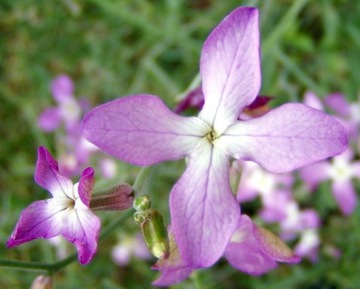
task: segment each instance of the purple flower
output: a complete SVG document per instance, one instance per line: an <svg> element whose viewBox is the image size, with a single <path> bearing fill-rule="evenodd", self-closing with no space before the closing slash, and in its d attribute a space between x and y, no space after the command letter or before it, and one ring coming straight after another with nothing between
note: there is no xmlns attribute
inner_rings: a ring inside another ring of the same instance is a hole
<svg viewBox="0 0 360 289"><path fill-rule="evenodd" d="M125 266L129 263L132 256L135 256L141 259L146 260L150 259L152 256L149 251L147 247L141 234L135 235L122 235L120 240L112 250L111 256L113 260L117 265L121 266Z"/></svg>
<svg viewBox="0 0 360 289"><path fill-rule="evenodd" d="M333 160L320 162L307 166L301 169L300 174L301 177L311 190L313 190L323 181L328 180L332 180L332 193L343 214L348 215L352 213L356 207L357 201L357 195L352 180L355 179L360 179L360 162L355 159L355 154L349 146L342 154L333 158ZM334 93L329 95L325 99L325 103L341 117L340 119L347 128L351 141L357 141L360 120L359 122L355 112L352 116L351 112L356 111L357 104L349 104L341 93ZM308 92L305 96L304 102L321 110L325 110L319 98L315 94Z"/></svg>
<svg viewBox="0 0 360 289"><path fill-rule="evenodd" d="M300 174L301 177L311 190L315 189L323 181L328 180L332 180L332 193L342 213L346 215L350 215L356 207L357 201L357 195L352 180L355 179L360 179L360 161L354 161L354 153L349 147L344 153L336 157L330 162L319 162L315 164L307 166L301 169Z"/></svg>
<svg viewBox="0 0 360 289"><path fill-rule="evenodd" d="M57 129L62 121L65 125L67 130L71 130L79 123L81 116L81 109L80 105L74 97L73 94L73 83L70 77L66 75L60 75L52 81L51 85L51 89L54 100L57 102L57 107L49 108L42 113L39 118L38 122L40 127L45 131L49 132Z"/></svg>
<svg viewBox="0 0 360 289"><path fill-rule="evenodd" d="M277 262L298 263L301 259L297 256L276 236L267 230L257 226L247 215L241 215L235 231L230 240L224 252L224 256L232 266L243 272L253 275L261 275L277 267ZM170 256L166 259L160 259L152 268L161 272L160 277L152 283L158 286L168 286L183 281L192 273L193 269L187 266L180 254L173 234L171 229L169 230L170 248Z"/></svg>
<svg viewBox="0 0 360 289"><path fill-rule="evenodd" d="M65 177L59 173L58 165L49 152L43 147L39 147L38 152L38 158L36 166L35 181L42 187L47 190L52 194L53 198L41 201L36 201L22 211L20 218L10 238L7 243L7 247L13 247L38 238L44 238L48 239L60 235L76 246L79 254L79 260L81 264L88 264L96 252L100 226L100 220L89 208L91 195L94 185L94 171L91 167L84 170L78 183L74 185L71 180Z"/></svg>
<svg viewBox="0 0 360 289"><path fill-rule="evenodd" d="M287 172L302 166L339 153L347 147L347 137L342 125L334 119L319 111L301 104L286 104L258 118L240 122L238 118L243 109L254 101L258 94L261 82L258 20L259 14L257 8L243 7L235 10L220 23L209 36L203 47L200 63L200 70L205 103L198 117L182 117L174 113L166 107L159 97L147 94L133 95L104 104L89 112L83 120L83 136L104 151L122 160L135 165L146 166L169 160L175 160L187 156L189 160L186 170L173 188L170 197L170 205L173 228L184 262L191 268L209 267L221 257L237 225L239 218L239 206L231 191L229 180L229 162L231 158L254 161L270 172Z"/></svg>

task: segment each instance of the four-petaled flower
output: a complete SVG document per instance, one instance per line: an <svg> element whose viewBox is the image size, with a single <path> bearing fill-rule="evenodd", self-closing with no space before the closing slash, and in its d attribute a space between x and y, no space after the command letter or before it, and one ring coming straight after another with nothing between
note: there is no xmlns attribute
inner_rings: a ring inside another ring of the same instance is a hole
<svg viewBox="0 0 360 289"><path fill-rule="evenodd" d="M78 258L81 264L87 264L92 258L96 252L100 226L100 219L93 213L89 207L91 195L94 185L94 171L91 167L84 170L78 183L74 185L72 181L59 173L58 164L44 147L39 147L38 152L38 158L36 166L35 181L42 187L47 190L52 194L53 198L34 202L22 212L19 220L10 238L7 243L7 247L13 247L38 238L50 238L61 235L76 246L79 254Z"/></svg>
<svg viewBox="0 0 360 289"><path fill-rule="evenodd" d="M145 94L128 96L102 105L89 112L84 118L82 130L83 136L104 151L122 160L135 165L146 166L169 160L175 160L187 156L189 160L185 171L172 190L170 198L170 207L173 230L183 259L189 268L198 268L210 266L221 257L237 226L240 214L238 204L231 191L229 180L229 162L231 158L254 161L267 170L275 173L286 172L305 165L340 153L347 147L347 137L343 126L333 118L319 111L301 104L286 104L257 118L239 122L238 118L243 109L254 101L258 94L261 82L258 16L258 9L244 6L235 10L216 27L205 42L201 55L200 70L205 103L198 117L182 117L169 110L158 96Z"/></svg>

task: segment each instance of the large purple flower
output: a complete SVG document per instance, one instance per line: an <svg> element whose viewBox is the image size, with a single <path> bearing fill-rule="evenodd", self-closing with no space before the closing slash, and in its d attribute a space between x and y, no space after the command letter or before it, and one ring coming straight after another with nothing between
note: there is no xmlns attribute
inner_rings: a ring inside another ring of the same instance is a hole
<svg viewBox="0 0 360 289"><path fill-rule="evenodd" d="M74 185L71 180L61 175L58 169L58 165L49 152L43 147L38 148L38 158L35 175L35 181L42 187L47 190L52 194L53 198L41 201L37 201L33 203L22 212L19 220L10 238L7 243L7 247L13 247L38 238L50 238L61 235L74 244L78 250L80 263L85 264L89 262L97 251L97 243L100 227L100 220L89 208L91 195L94 185L94 171L91 167L84 170L79 182Z"/></svg>
<svg viewBox="0 0 360 289"><path fill-rule="evenodd" d="M232 158L255 161L268 171L275 172L287 172L299 167L339 153L347 147L347 137L342 125L334 119L319 111L301 104L286 104L258 118L240 122L238 118L243 109L254 101L259 91L261 81L258 20L259 14L257 8L243 7L235 10L220 23L209 36L203 47L200 64L200 70L205 103L198 117L182 117L174 113L166 107L159 97L146 94L128 96L99 106L87 114L83 121L83 135L102 150L124 161L137 165L146 166L169 160L175 160L187 156L189 161L185 171L172 190L170 200L170 205L173 228L184 262L190 267L195 268L210 266L220 258L236 227L239 219L239 206L231 191L229 183L229 160Z"/></svg>

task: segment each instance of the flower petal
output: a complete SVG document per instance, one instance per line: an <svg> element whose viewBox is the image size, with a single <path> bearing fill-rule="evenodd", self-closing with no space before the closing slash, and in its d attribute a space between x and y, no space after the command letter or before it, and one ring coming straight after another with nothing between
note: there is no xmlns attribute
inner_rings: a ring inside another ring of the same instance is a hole
<svg viewBox="0 0 360 289"><path fill-rule="evenodd" d="M325 99L325 103L338 114L341 116L347 116L350 114L351 110L351 106L346 99L343 94L339 93L335 93L328 95Z"/></svg>
<svg viewBox="0 0 360 289"><path fill-rule="evenodd" d="M191 273L193 269L187 267L183 260L181 255L179 251L179 248L176 242L174 234L170 225L168 231L169 243L170 249L170 253L167 258L159 259L152 267L152 269L158 270L161 272L160 276L151 284L158 286L169 286L180 282L186 279Z"/></svg>
<svg viewBox="0 0 360 289"><path fill-rule="evenodd" d="M221 151L211 145L205 138L194 151L190 157L190 161L183 175L175 185L171 193L170 200L170 206L174 233L183 258L186 264L192 268L197 268L208 267L217 261L221 256L237 224L239 216L239 206L231 192L229 181L229 166L227 156Z"/></svg>
<svg viewBox="0 0 360 289"><path fill-rule="evenodd" d="M47 190L51 193L53 197L57 198L61 198L65 197L72 198L73 184L71 180L63 176L59 173L58 164L56 160L50 154L45 147L38 147L38 158L36 166L35 177L35 181L42 187Z"/></svg>
<svg viewBox="0 0 360 289"><path fill-rule="evenodd" d="M329 162L325 161L321 162L319 162L303 167L300 171L300 175L301 179L305 182L310 189L313 190L323 181L324 181L330 178L329 173L330 166Z"/></svg>
<svg viewBox="0 0 360 289"><path fill-rule="evenodd" d="M187 268L178 268L180 269L166 271L162 271L160 275L156 280L152 282L152 285L164 287L173 285L181 282L187 278L192 273L193 269Z"/></svg>
<svg viewBox="0 0 360 289"><path fill-rule="evenodd" d="M66 239L75 245L78 251L78 259L81 264L86 264L90 262L97 250L97 241L99 236L100 224L100 219L89 209L73 209L68 211L64 224L62 228L61 233Z"/></svg>
<svg viewBox="0 0 360 289"><path fill-rule="evenodd" d="M231 265L239 270L248 274L257 275L263 274L277 267L277 263L272 259L263 253L260 246L257 241L254 235L253 228L253 224L250 218L246 215L241 215L241 217L235 232L231 239L230 243L226 248L224 255Z"/></svg>
<svg viewBox="0 0 360 289"><path fill-rule="evenodd" d="M240 113L245 107L253 102L257 95L261 84L259 30L259 14L257 8L242 7L235 10L224 19L213 31L205 42L202 52L200 64L200 68L202 79L202 86L205 97L205 103L203 109L200 114L201 118L214 127L218 134L222 133L228 125L232 123L239 117Z"/></svg>
<svg viewBox="0 0 360 289"><path fill-rule="evenodd" d="M336 200L339 206L342 213L346 215L350 215L354 210L356 208L357 202L357 196L352 183L351 180L344 180L340 181L334 181L332 185L332 190L334 197Z"/></svg>
<svg viewBox="0 0 360 289"><path fill-rule="evenodd" d="M78 190L79 196L82 202L85 206L89 207L91 197L95 182L94 177L94 173L95 173L93 168L89 167L84 170L81 176L79 183Z"/></svg>
<svg viewBox="0 0 360 289"><path fill-rule="evenodd" d="M51 238L60 234L63 221L64 215L69 204L70 200L65 198L59 199L51 199L33 202L32 204L22 211L21 215L11 236L7 243L7 247L13 247L38 238Z"/></svg>
<svg viewBox="0 0 360 289"><path fill-rule="evenodd" d="M271 232L254 224L253 225L253 229L254 235L262 250L265 254L274 260L281 262L296 263L300 262L302 259L295 255L292 251L281 239Z"/></svg>
<svg viewBox="0 0 360 289"><path fill-rule="evenodd" d="M189 118L181 117L170 111L158 97L150 95L135 95L123 98L109 102L98 107L88 113L83 120L82 131L84 137L104 151L124 161L137 165L145 166L150 165L166 160L173 160L178 159L188 154L197 144L202 136L204 136L210 129L198 118L193 117Z"/></svg>
<svg viewBox="0 0 360 289"><path fill-rule="evenodd" d="M39 116L38 121L38 125L43 131L47 132L51 132L57 129L60 125L61 121L61 117L60 112L58 108L48 108Z"/></svg>
<svg viewBox="0 0 360 289"><path fill-rule="evenodd" d="M268 171L276 173L287 172L308 164L339 154L346 149L348 143L347 134L344 127L336 120L322 112L301 104L286 104L258 118L246 121L240 121L229 127L219 139L218 144L223 149L230 155L238 159L251 160L256 162Z"/></svg>
<svg viewBox="0 0 360 289"><path fill-rule="evenodd" d="M73 98L74 85L73 82L69 76L65 75L60 75L54 79L51 84L51 90L55 100L59 103L62 103L67 101L68 100Z"/></svg>

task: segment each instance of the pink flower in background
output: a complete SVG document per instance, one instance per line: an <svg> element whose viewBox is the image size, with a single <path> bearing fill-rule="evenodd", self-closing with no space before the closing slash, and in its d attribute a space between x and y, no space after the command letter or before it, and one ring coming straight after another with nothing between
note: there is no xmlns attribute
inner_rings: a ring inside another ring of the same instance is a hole
<svg viewBox="0 0 360 289"><path fill-rule="evenodd" d="M90 109L90 105L86 99L76 99L74 95L74 84L70 77L66 75L60 75L51 82L51 89L52 95L57 104L57 106L45 110L39 117L38 122L40 128L47 132L51 132L57 130L63 125L64 129L64 134L57 134L58 139L56 143L63 147L60 148L61 154L58 159L62 174L68 177L76 176L81 173L81 167L89 163L91 155L98 151L98 148L83 138L80 133L81 121L83 114ZM116 165L110 158L102 158L99 165L99 172L106 178L112 178L116 171Z"/></svg>
<svg viewBox="0 0 360 289"><path fill-rule="evenodd" d="M67 130L75 129L81 119L81 107L79 103L75 98L73 94L74 86L72 80L66 75L60 75L52 81L51 86L51 90L53 97L57 104L57 107L47 109L43 113L39 118L38 122L40 127L45 131L49 132L54 130L58 128L63 122Z"/></svg>
<svg viewBox="0 0 360 289"><path fill-rule="evenodd" d="M102 105L89 112L84 119L82 131L84 137L104 151L122 160L135 165L147 166L170 160L175 160L187 156L189 160L186 170L173 187L170 198L170 208L174 234L182 257L187 267L192 268L208 267L217 261L223 254L238 224L239 216L239 206L231 191L229 180L229 162L231 158L254 161L269 171L279 173L289 172L294 169L340 153L347 147L347 137L344 128L338 121L322 112L301 104L286 104L265 114L260 117L244 121L237 120L243 109L254 101L258 94L261 81L258 18L257 8L243 7L235 10L222 21L209 36L203 47L200 63L200 71L205 104L197 117L182 117L169 110L158 96L145 94L128 96Z"/></svg>
<svg viewBox="0 0 360 289"><path fill-rule="evenodd" d="M60 174L57 163L48 151L43 147L38 148L38 157L35 174L35 181L42 187L50 192L53 198L42 201L36 201L22 211L20 218L10 238L7 243L7 247L14 247L38 238L44 238L48 239L60 235L76 246L79 254L79 260L81 264L88 264L96 252L100 226L100 220L89 208L90 200L94 184L94 171L91 167L84 170L78 183L75 184L69 179Z"/></svg>
<svg viewBox="0 0 360 289"><path fill-rule="evenodd" d="M348 215L352 213L356 207L357 203L357 195L352 181L355 179L360 179L360 161L356 160L356 155L350 146L345 152L335 157L330 161L319 162L302 168L300 172L300 176L307 185L310 190L314 190L322 181L331 180L331 186L333 195L342 213ZM340 120L346 127L349 133L350 138L350 142L356 142L360 123L360 118L353 113L360 104L348 103L342 94L338 93L328 95L325 99L325 104L337 113ZM324 110L325 108L321 101L314 93L309 92L305 95L304 102L320 110Z"/></svg>
<svg viewBox="0 0 360 289"><path fill-rule="evenodd" d="M299 206L293 196L292 190L292 186L294 182L294 176L291 174L272 174L265 171L257 165L250 162L243 164L243 169L237 195L237 199L241 202L246 202L254 199L259 196L261 199L262 207L259 213L260 218L268 223L272 223L276 222L280 225L281 237L287 240L293 240L300 236L300 241L296 246L297 250L296 253L301 257L307 257L314 261L317 257L317 250L320 243L317 229L320 225L320 219L316 211L311 209L306 209L300 210Z"/></svg>
<svg viewBox="0 0 360 289"><path fill-rule="evenodd" d="M129 235L122 235L120 240L114 248L113 248L111 253L113 261L120 266L126 266L130 261L130 257L134 256L139 258L145 260L152 258L152 256L149 251L140 233L133 236Z"/></svg>
<svg viewBox="0 0 360 289"><path fill-rule="evenodd" d="M259 195L266 204L267 200L272 201L274 198L273 194L276 194L276 190L285 190L290 192L294 179L293 175L288 173L286 174L272 174L266 171L259 166L255 163L251 162L240 162L242 169L241 173L241 177L238 188L237 195L237 199L240 203L253 200Z"/></svg>
<svg viewBox="0 0 360 289"><path fill-rule="evenodd" d="M277 237L270 232L258 226L246 215L241 215L235 231L230 240L224 252L224 256L233 267L245 273L253 275L261 275L277 267L279 262L293 263L297 263L302 260L297 256ZM153 282L153 285L162 286L169 286L180 282L187 278L194 270L189 268L183 260L177 246L171 229L169 230L170 242L170 256L166 259L160 259L152 268L156 270L159 270L161 273L158 279Z"/></svg>
<svg viewBox="0 0 360 289"><path fill-rule="evenodd" d="M360 161L355 161L353 152L349 147L344 153L333 158L333 160L326 162L319 162L315 164L307 166L301 169L300 176L307 185L310 190L314 190L322 181L331 180L331 185L332 193L342 213L348 215L352 213L356 207L357 203L357 195L352 181L355 179L360 179Z"/></svg>

